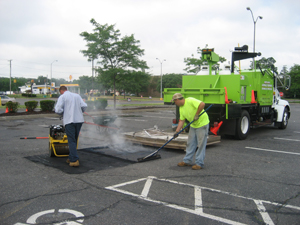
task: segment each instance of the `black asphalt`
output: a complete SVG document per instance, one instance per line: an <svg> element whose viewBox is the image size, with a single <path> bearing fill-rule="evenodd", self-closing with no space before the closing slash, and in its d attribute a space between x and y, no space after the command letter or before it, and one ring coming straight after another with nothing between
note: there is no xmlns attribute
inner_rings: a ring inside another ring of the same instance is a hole
<svg viewBox="0 0 300 225"><path fill-rule="evenodd" d="M49 115L42 115L35 117L0 118L0 172L0 224L72 224L105 224L299 224L300 218L300 165L299 137L300 131L300 105L291 103L292 113L287 129L280 130L271 126L252 129L246 140L238 141L229 137L222 137L221 143L207 147L204 170L195 171L188 167L178 168L177 163L181 161L184 155L182 150L163 149L160 153L163 158L138 164L135 159L153 152L156 148L131 144L122 139L122 132L138 131L158 125L160 130L169 130L174 114L174 107L120 111L110 111L110 115L119 114L115 124L121 130L113 135L102 134L93 126L87 124L83 125L79 143L80 168L71 168L65 163L66 158L48 157L49 140L45 139L40 140L34 139L29 140L19 139L23 137L48 136L49 125L62 123L59 118ZM87 121L92 120L88 116L84 116Z"/></svg>

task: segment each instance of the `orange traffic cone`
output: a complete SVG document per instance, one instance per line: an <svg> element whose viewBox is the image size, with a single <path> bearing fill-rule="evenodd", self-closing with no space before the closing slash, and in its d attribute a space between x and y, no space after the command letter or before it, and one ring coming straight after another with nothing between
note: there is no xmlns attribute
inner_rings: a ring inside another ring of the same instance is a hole
<svg viewBox="0 0 300 225"><path fill-rule="evenodd" d="M224 86L225 92L225 103L228 104L230 103L228 99L227 90L226 86L225 88Z"/></svg>
<svg viewBox="0 0 300 225"><path fill-rule="evenodd" d="M28 112L28 108L26 108L26 112Z"/></svg>
<svg viewBox="0 0 300 225"><path fill-rule="evenodd" d="M216 124L215 127L211 127L210 130L213 134L217 135L217 132L222 124L223 124L223 121L221 121L221 122Z"/></svg>
<svg viewBox="0 0 300 225"><path fill-rule="evenodd" d="M5 113L9 113L8 107L6 107L6 109Z"/></svg>
<svg viewBox="0 0 300 225"><path fill-rule="evenodd" d="M256 101L255 98L254 90L252 90L251 100L251 104L256 103L258 102Z"/></svg>

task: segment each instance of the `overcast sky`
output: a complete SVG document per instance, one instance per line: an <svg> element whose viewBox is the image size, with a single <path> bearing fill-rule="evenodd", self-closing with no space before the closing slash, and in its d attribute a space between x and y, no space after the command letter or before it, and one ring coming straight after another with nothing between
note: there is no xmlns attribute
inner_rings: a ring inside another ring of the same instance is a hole
<svg viewBox="0 0 300 225"><path fill-rule="evenodd" d="M255 20L259 16L263 16L262 20L258 19L256 26L256 52L261 52L263 57L274 57L279 72L285 64L289 69L295 64L300 64L300 0L294 0L193 0L70 0L0 0L0 77L9 77L10 71L9 60L11 60L12 70L12 77L19 77L36 78L41 75L50 77L52 64L52 77L68 79L70 74L75 78L84 75L92 75L91 64L79 51L86 49L84 40L79 34L84 31L91 32L93 28L89 20L93 18L100 24L115 24L122 36L134 34L135 38L140 41L140 47L145 50L143 58L149 67L148 73L157 75L161 74L161 63L155 59L165 60L162 65L163 74L170 73L185 73L184 58L194 55L200 57L197 53L197 47L203 48L207 45L214 48L216 53L231 61L231 51L239 44L249 46L249 51L253 51L254 23L250 11L245 9L250 6ZM242 69L249 69L250 61L242 61Z"/></svg>

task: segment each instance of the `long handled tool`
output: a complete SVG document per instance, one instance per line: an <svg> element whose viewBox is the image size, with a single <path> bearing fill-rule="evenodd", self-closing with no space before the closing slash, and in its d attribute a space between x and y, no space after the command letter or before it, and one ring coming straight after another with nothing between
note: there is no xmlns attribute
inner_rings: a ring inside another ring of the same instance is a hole
<svg viewBox="0 0 300 225"><path fill-rule="evenodd" d="M143 162L147 161L161 158L162 157L158 154L157 153L165 146L174 139L174 136L169 140L162 146L157 150L154 152L142 158L137 158L138 162ZM178 135L189 126L194 122L194 120L192 121L179 131L177 134ZM213 104L211 105L199 115L199 117L204 113L211 107L212 107Z"/></svg>
<svg viewBox="0 0 300 225"><path fill-rule="evenodd" d="M84 123L86 124L93 125L100 127L107 128L105 129L119 130L119 128L110 126L102 125L90 122L85 121ZM89 116L94 120L94 117L85 112L83 113Z"/></svg>
<svg viewBox="0 0 300 225"><path fill-rule="evenodd" d="M22 137L19 139L49 139L49 137Z"/></svg>

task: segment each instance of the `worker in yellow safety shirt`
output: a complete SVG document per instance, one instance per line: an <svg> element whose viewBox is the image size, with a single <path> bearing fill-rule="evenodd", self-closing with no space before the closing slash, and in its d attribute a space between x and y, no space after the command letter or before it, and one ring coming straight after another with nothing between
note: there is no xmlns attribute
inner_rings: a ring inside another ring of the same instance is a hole
<svg viewBox="0 0 300 225"><path fill-rule="evenodd" d="M178 125L176 129L176 133L174 134L174 138L178 138L178 133L183 127L186 118L189 121L194 121L190 126L187 143L186 150L186 154L182 162L178 163L178 167L191 166L193 170L198 170L203 168L205 156L207 139L209 126L209 117L205 111L199 118L200 113L204 112L205 103L199 100L192 97L184 98L181 93L174 93L172 100L179 108L180 117ZM194 153L195 155L195 165L192 166L192 164Z"/></svg>

